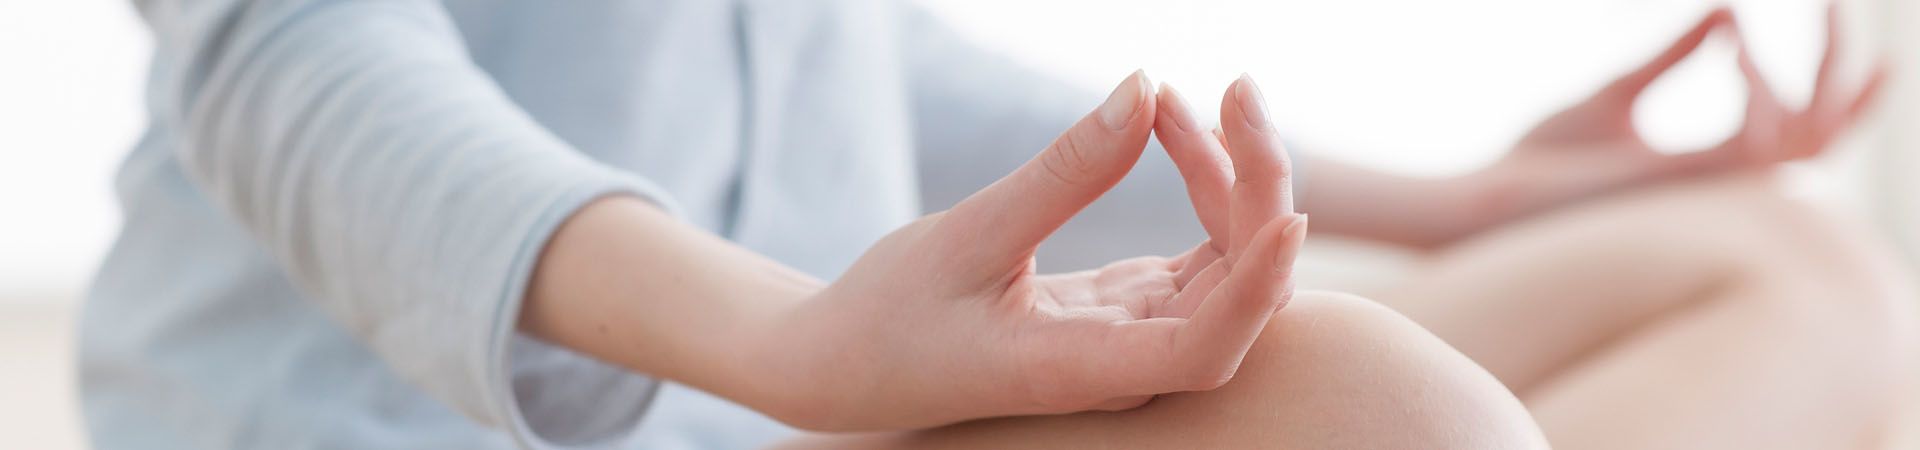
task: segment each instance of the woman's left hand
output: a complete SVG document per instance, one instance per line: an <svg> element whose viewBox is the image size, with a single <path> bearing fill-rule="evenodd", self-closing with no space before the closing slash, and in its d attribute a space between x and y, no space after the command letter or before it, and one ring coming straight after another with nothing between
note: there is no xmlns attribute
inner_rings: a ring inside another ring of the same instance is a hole
<svg viewBox="0 0 1920 450"><path fill-rule="evenodd" d="M1716 9L1648 64L1619 78L1588 99L1549 117L1526 134L1504 159L1470 177L1483 193L1480 197L1492 223L1551 208L1591 196L1679 177L1766 166L1818 156L1843 132L1858 121L1882 89L1887 73L1884 63L1876 66L1863 86L1845 95L1834 75L1840 37L1838 8L1829 8L1826 50L1819 66L1815 90L1806 109L1796 110L1780 102L1752 62L1751 53L1742 40L1738 62L1749 91L1743 129L1715 147L1671 155L1655 150L1634 128L1631 115L1635 103L1653 82L1694 51L1717 29L1737 30L1731 10Z"/></svg>

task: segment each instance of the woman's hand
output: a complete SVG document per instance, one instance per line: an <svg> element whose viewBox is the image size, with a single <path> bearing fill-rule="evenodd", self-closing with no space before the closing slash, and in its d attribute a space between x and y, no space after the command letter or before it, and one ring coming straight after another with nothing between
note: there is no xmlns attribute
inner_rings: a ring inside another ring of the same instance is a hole
<svg viewBox="0 0 1920 450"><path fill-rule="evenodd" d="M982 417L1127 409L1140 406L1156 394L1211 389L1226 383L1271 315L1291 297L1291 266L1307 230L1305 217L1293 214L1286 178L1289 166L1274 137L1257 90L1247 79L1232 86L1221 110L1231 153L1195 124L1181 104L1173 112L1156 105L1145 77L1137 72L1122 83L1102 105L1027 164L947 211L933 214L893 232L874 246L839 279L762 330L758 350L744 356L761 376L764 397L784 399L762 407L775 417L802 428L841 431L927 427ZM1121 179L1136 162L1155 123L1156 109L1163 111L1158 126L1185 175L1210 240L1174 259L1147 257L1121 261L1095 271L1052 275L1036 275L1033 254L1042 240ZM1179 103L1168 90L1158 104Z"/></svg>
<svg viewBox="0 0 1920 450"><path fill-rule="evenodd" d="M1879 92L1887 74L1884 64L1876 68L1862 87L1844 96L1834 75L1840 35L1838 10L1829 8L1827 42L1812 98L1806 110L1794 110L1778 100L1751 61L1751 52L1742 41L1739 64L1749 91L1743 129L1714 147L1678 154L1665 154L1655 150L1633 129L1632 108L1647 87L1686 57L1717 29L1738 30L1730 10L1715 10L1652 61L1609 84L1592 97L1546 119L1523 137L1507 157L1468 179L1483 192L1481 210L1489 211L1487 223L1494 223L1598 194L1678 177L1778 164L1819 155L1839 134L1858 121Z"/></svg>

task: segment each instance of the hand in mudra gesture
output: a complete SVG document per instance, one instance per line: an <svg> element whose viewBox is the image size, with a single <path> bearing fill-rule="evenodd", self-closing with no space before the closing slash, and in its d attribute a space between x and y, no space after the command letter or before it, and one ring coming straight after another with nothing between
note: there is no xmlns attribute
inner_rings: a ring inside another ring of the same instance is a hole
<svg viewBox="0 0 1920 450"><path fill-rule="evenodd" d="M1772 87L1753 62L1751 49L1739 38L1738 66L1747 89L1747 102L1740 130L1716 145L1676 154L1663 153L1647 142L1633 126L1634 105L1654 82L1684 60L1717 30L1739 34L1732 11L1725 8L1715 9L1649 62L1617 78L1588 98L1544 119L1525 135L1505 157L1477 174L1493 191L1492 219L1497 221L1572 203L1589 197L1681 177L1767 167L1819 156L1838 138L1861 120L1882 91L1888 72L1885 61L1876 63L1864 80L1850 87L1838 74L1842 31L1837 6L1828 8L1827 38L1810 101L1804 108L1792 108L1774 94Z"/></svg>
<svg viewBox="0 0 1920 450"><path fill-rule="evenodd" d="M792 409L772 412L808 429L835 430L918 428L982 417L1125 409L1140 406L1157 394L1213 389L1228 381L1271 315L1291 298L1291 267L1306 232L1306 217L1293 213L1288 160L1277 139L1257 87L1245 76L1230 87L1221 107L1221 134L1205 131L1173 89L1156 90L1137 72L1115 89L1107 101L1025 165L946 211L927 216L884 237L838 280L779 319L764 336L784 342L757 356L794 377ZM1116 262L1098 270L1059 274L1037 274L1033 256L1043 239L1122 179L1138 160L1153 130L1180 168L1208 240L1174 258L1142 257Z"/></svg>

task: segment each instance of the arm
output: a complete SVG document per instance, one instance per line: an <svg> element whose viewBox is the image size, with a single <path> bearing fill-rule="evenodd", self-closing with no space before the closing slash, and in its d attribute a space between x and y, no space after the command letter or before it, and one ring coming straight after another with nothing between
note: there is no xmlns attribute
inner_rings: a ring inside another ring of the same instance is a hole
<svg viewBox="0 0 1920 450"><path fill-rule="evenodd" d="M357 338L405 380L481 424L502 429L527 446L549 447L524 417L542 414L537 405L556 404L543 392L514 390L517 373L510 357L514 321L537 251L560 221L592 198L620 194L664 200L648 183L590 161L539 127L473 66L452 23L436 1L151 1L139 3L157 38L153 82L155 134L177 143L175 156L200 193L250 232L313 304ZM647 396L646 380L616 371L585 367L587 360L546 351L541 355L569 358L569 380L585 386L620 387L603 404L567 405L571 413L623 419L628 428L595 432L613 434L632 427Z"/></svg>
<svg viewBox="0 0 1920 450"><path fill-rule="evenodd" d="M1236 114L1228 133L1244 142L1230 158L1250 183L1234 191L1235 214L1228 219L1224 208L1199 208L1208 221L1227 224L1213 242L1226 256L1199 252L1171 260L1141 257L1087 273L1036 275L1031 255L1042 240L1123 177L1141 154L1154 120L1150 88L1138 73L1117 88L1105 104L1020 168L954 206L901 228L878 242L838 280L822 285L704 232L676 223L643 203L617 197L596 202L571 218L544 252L520 326L544 339L638 371L656 374L725 396L797 427L837 431L923 428L983 417L1130 409L1161 393L1213 389L1229 379L1268 318L1291 296L1288 274L1306 229L1304 217L1292 213L1285 163L1264 117L1243 120ZM1232 105L1256 101L1246 94Z"/></svg>
<svg viewBox="0 0 1920 450"><path fill-rule="evenodd" d="M1301 188L1300 208L1316 218L1316 224L1322 231L1416 248L1432 248L1466 236L1497 221L1487 200L1486 189L1477 183L1482 179L1473 177L1433 178L1412 177L1381 172L1326 159L1307 156L1304 164L1314 168L1314 182Z"/></svg>
<svg viewBox="0 0 1920 450"><path fill-rule="evenodd" d="M1091 94L973 43L924 8L907 8L906 33L913 74L919 149L925 205L947 205L959 200L969 189L991 182L991 174L1004 172L1026 156L1016 152L982 153L1002 149L1026 148L1047 138L1075 114L1073 107ZM1298 183L1301 209L1314 215L1319 230L1422 248L1445 243L1470 232L1478 226L1469 196L1478 194L1464 179L1426 179L1398 176L1295 153L1300 165L1311 169L1313 184ZM1136 245L1168 228L1158 212L1183 199L1165 187L1178 178L1174 170L1156 161L1130 175L1130 186L1123 185L1114 193L1127 202L1095 206L1088 214L1104 229L1127 227L1142 228L1126 235ZM1095 253L1112 246L1107 241L1081 244L1070 234L1053 244ZM1081 237L1108 237L1113 234L1083 233Z"/></svg>
<svg viewBox="0 0 1920 450"><path fill-rule="evenodd" d="M1316 184L1303 190L1302 208L1320 218L1323 231L1419 248L1440 246L1498 224L1595 192L1625 185L1637 174L1653 171L1652 160L1639 157L1657 154L1649 148L1617 152L1619 161L1566 159L1566 164L1502 164L1462 176L1443 178L1407 177L1321 159L1312 160L1316 173ZM1533 132L1550 137L1602 134L1625 136L1632 132L1629 114L1632 99L1666 69L1677 63L1707 38L1710 32L1732 20L1730 15L1723 11L1708 16L1648 65L1615 82L1603 95L1570 110L1580 114L1560 113L1560 121L1548 120L1548 132ZM1515 153L1523 160L1562 147L1580 147L1568 139L1534 139L1522 142L1540 150ZM1586 111L1603 110L1598 118Z"/></svg>
<svg viewBox="0 0 1920 450"><path fill-rule="evenodd" d="M1319 218L1320 226L1330 232L1418 247L1435 245L1471 231L1485 216L1478 211L1461 207L1473 204L1482 191L1467 183L1470 179L1424 179L1397 176L1315 158L1306 164L1314 165L1314 183L1298 183L1289 171L1283 182L1289 185L1306 185L1298 191L1300 208ZM1223 130L1210 131L1197 119L1189 102L1175 89L1163 86L1158 99L1160 116L1156 122L1155 135L1184 179L1190 202L1199 210L1233 210L1228 204L1247 209L1228 195L1246 181L1270 178L1268 174L1255 174L1250 178L1234 169L1243 166L1225 156L1234 148L1251 144L1235 141L1231 122L1222 122ZM1223 215L1200 214L1201 226L1214 238L1225 234L1229 225ZM1245 75L1229 90L1221 105L1223 117L1232 111L1241 86L1254 85ZM1279 157L1301 157L1296 153L1281 151ZM1278 141L1268 144L1278 148Z"/></svg>
<svg viewBox="0 0 1920 450"><path fill-rule="evenodd" d="M1321 160L1312 161L1316 182L1304 190L1303 206L1321 220L1322 230L1420 247L1432 247L1505 223L1601 195L1701 174L1770 167L1819 155L1841 133L1860 119L1885 82L1886 70L1883 64L1853 93L1843 95L1834 74L1839 38L1838 14L1830 10L1827 47L1819 68L1812 99L1804 110L1790 109L1778 99L1753 63L1743 41L1738 62L1749 92L1744 128L1714 147L1675 154L1660 152L1645 141L1632 126L1633 105L1653 82L1679 63L1717 30L1736 28L1731 11L1722 8L1711 13L1647 63L1613 81L1591 97L1545 119L1517 143L1507 156L1490 166L1464 176L1442 179L1407 178Z"/></svg>
<svg viewBox="0 0 1920 450"><path fill-rule="evenodd" d="M678 221L647 202L621 195L594 201L565 222L542 253L518 327L534 336L599 358L632 371L683 382L764 412L790 410L788 392L809 388L780 380L793 375L756 358L764 345L800 345L761 334L821 290L825 284L705 231Z"/></svg>
<svg viewBox="0 0 1920 450"><path fill-rule="evenodd" d="M308 296L408 380L481 423L509 429L523 445L547 447L522 416L505 355L525 306L527 328L560 344L633 369L656 372L722 393L800 426L819 429L873 429L929 426L985 416L1131 408L1160 393L1214 388L1231 376L1260 326L1291 294L1285 279L1306 226L1287 209L1240 219L1239 264L1218 258L1137 260L1097 273L1037 275L1031 252L1047 235L1124 176L1142 152L1152 121L1151 89L1139 75L1118 87L1103 107L1009 176L946 211L895 231L835 283L822 287L715 238L668 221L629 199L643 196L671 209L646 183L593 163L543 132L471 65L436 1L409 1L144 4L161 43L156 95L183 97L180 110L155 112L182 141L178 157L202 192L257 236ZM620 396L589 402L528 401L583 414L634 411L646 398L623 388ZM1249 160L1267 173L1284 172L1270 157ZM1242 127L1230 133L1264 136L1268 127ZM1205 267L1193 277L1174 277L1186 266ZM597 335L598 325L634 335ZM1271 152L1276 146L1252 145L1241 152ZM553 267L535 270L543 254Z"/></svg>

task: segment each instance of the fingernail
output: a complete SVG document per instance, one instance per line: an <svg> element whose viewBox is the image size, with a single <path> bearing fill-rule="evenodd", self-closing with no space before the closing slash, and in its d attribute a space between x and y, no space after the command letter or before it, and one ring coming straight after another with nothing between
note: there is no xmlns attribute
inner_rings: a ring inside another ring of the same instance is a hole
<svg viewBox="0 0 1920 450"><path fill-rule="evenodd" d="M1241 111L1248 125L1255 129L1262 130L1271 128L1271 122L1263 94L1251 77L1247 74L1243 73L1235 85Z"/></svg>
<svg viewBox="0 0 1920 450"><path fill-rule="evenodd" d="M1113 130L1123 130L1131 123L1133 116L1137 113L1145 95L1146 78L1143 70L1137 70L1115 88L1098 110L1099 119L1102 124Z"/></svg>
<svg viewBox="0 0 1920 450"><path fill-rule="evenodd" d="M1165 111L1178 130L1188 132L1200 128L1196 117L1192 114L1190 106L1182 95L1171 86L1163 82L1158 89L1165 95L1169 97L1170 103Z"/></svg>
<svg viewBox="0 0 1920 450"><path fill-rule="evenodd" d="M1305 214L1299 214L1282 232L1284 238L1280 240L1283 244L1282 251L1276 253L1275 265L1279 268L1290 268L1297 257L1303 243L1308 230L1309 217ZM1293 251L1285 251L1289 248Z"/></svg>

